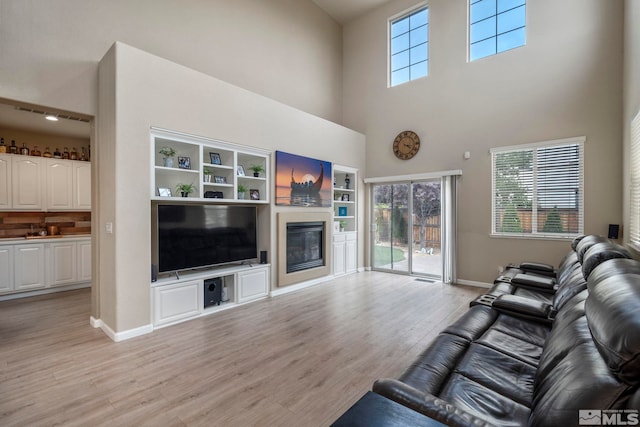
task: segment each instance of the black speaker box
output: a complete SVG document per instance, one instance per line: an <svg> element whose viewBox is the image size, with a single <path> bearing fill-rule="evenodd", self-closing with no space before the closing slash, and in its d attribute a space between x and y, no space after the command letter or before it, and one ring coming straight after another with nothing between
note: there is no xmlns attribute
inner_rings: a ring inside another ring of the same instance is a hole
<svg viewBox="0 0 640 427"><path fill-rule="evenodd" d="M260 251L260 264L266 264L267 262L267 251Z"/></svg>
<svg viewBox="0 0 640 427"><path fill-rule="evenodd" d="M608 238L613 239L618 239L619 237L619 224L609 224L608 231Z"/></svg>
<svg viewBox="0 0 640 427"><path fill-rule="evenodd" d="M151 280L152 282L156 282L157 280L157 268L153 263L151 266Z"/></svg>
<svg viewBox="0 0 640 427"><path fill-rule="evenodd" d="M204 280L204 308L215 305L219 305L222 300L222 290L223 282L222 278L213 278L211 279Z"/></svg>

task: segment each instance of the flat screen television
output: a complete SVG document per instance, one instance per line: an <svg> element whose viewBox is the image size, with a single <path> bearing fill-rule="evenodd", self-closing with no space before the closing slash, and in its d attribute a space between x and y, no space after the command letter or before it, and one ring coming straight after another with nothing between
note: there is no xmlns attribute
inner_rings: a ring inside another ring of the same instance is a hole
<svg viewBox="0 0 640 427"><path fill-rule="evenodd" d="M257 259L257 211L255 206L186 205L172 204L158 204L155 214L155 229L153 262L158 266L158 272L169 272Z"/></svg>

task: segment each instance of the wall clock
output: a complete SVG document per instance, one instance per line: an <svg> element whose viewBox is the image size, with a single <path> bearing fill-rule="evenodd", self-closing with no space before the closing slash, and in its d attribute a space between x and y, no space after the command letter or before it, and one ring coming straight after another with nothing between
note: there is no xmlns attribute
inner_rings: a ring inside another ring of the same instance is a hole
<svg viewBox="0 0 640 427"><path fill-rule="evenodd" d="M403 131L397 135L393 142L393 151L396 157L402 160L407 160L413 158L417 153L420 147L420 139L416 133L412 131Z"/></svg>

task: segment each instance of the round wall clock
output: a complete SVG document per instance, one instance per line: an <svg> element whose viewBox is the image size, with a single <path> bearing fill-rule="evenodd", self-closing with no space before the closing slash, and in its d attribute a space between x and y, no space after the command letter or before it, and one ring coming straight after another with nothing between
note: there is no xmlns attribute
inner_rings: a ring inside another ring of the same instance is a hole
<svg viewBox="0 0 640 427"><path fill-rule="evenodd" d="M420 147L420 139L416 133L412 131L403 131L397 135L393 142L393 151L396 157L402 160L407 160L413 158L417 153Z"/></svg>

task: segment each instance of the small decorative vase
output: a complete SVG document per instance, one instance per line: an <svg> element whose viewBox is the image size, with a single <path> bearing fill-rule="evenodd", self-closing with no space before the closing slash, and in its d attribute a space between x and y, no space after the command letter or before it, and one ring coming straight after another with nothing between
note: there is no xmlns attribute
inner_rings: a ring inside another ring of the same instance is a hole
<svg viewBox="0 0 640 427"><path fill-rule="evenodd" d="M259 172L254 172L253 175L255 177L259 177Z"/></svg>
<svg viewBox="0 0 640 427"><path fill-rule="evenodd" d="M238 199L241 200L245 199L245 193L243 192L239 192L237 193L238 195Z"/></svg>
<svg viewBox="0 0 640 427"><path fill-rule="evenodd" d="M181 192L182 197L186 198L186 196L187 198L189 193L185 192Z"/></svg>
<svg viewBox="0 0 640 427"><path fill-rule="evenodd" d="M209 183L211 182L211 175L204 175L204 182Z"/></svg>
<svg viewBox="0 0 640 427"><path fill-rule="evenodd" d="M173 167L173 161L174 161L173 157L166 157L162 159L164 160L163 161L164 167Z"/></svg>

